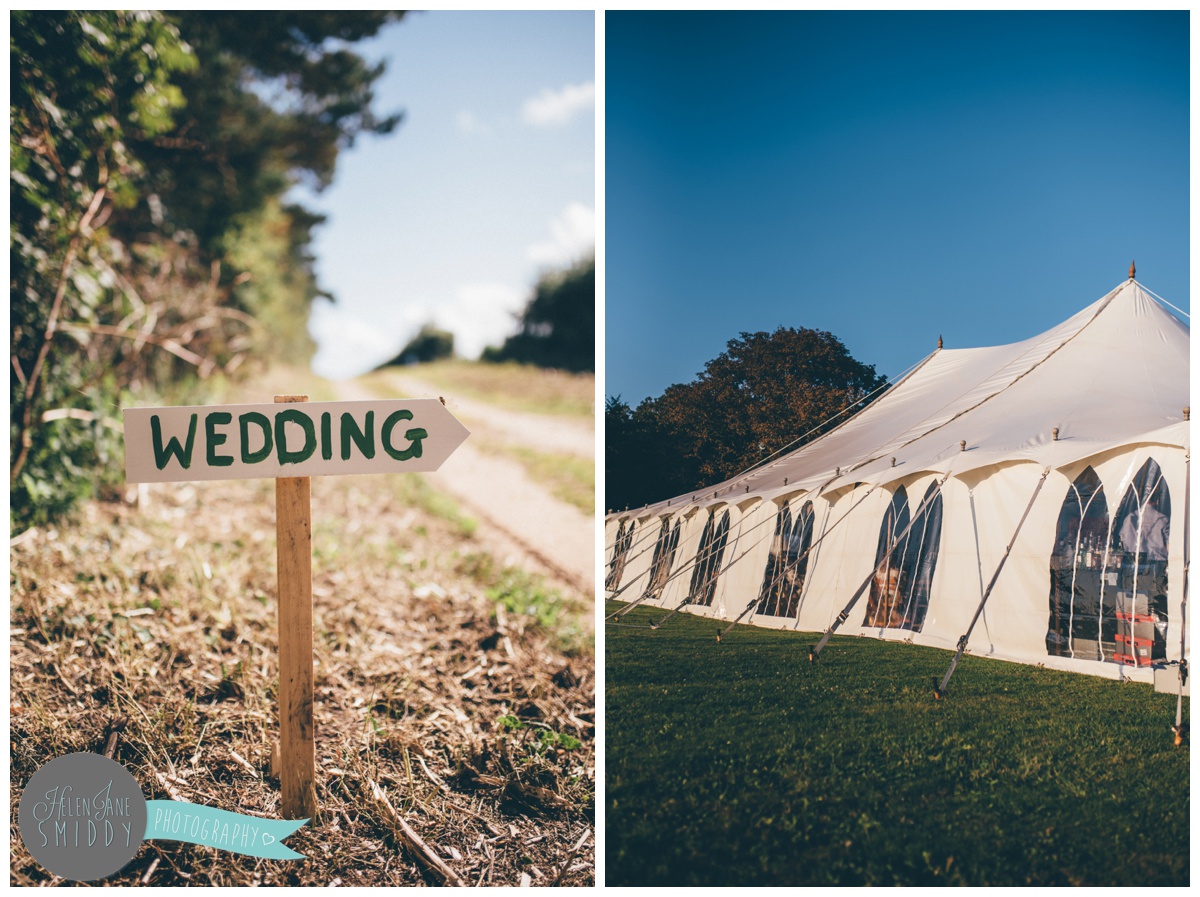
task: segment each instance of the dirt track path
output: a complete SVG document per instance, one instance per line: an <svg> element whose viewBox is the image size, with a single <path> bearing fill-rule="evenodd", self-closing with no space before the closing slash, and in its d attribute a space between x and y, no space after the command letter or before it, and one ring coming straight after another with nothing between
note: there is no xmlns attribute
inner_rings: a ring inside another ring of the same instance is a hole
<svg viewBox="0 0 1200 897"><path fill-rule="evenodd" d="M481 403L446 396L446 407L473 432L437 472L426 474L435 487L455 497L482 522L477 536L490 544L499 557L514 556L590 595L595 593L595 526L593 517L556 498L529 477L515 460L481 451L477 446L500 442L518 443L544 451L558 451L589 457L594 456L594 436L587 426L536 415L505 411ZM392 384L415 398L439 396L438 390L410 377L391 377ZM334 384L341 400L358 400L378 397L357 381L343 381Z"/></svg>
<svg viewBox="0 0 1200 897"><path fill-rule="evenodd" d="M595 457L595 429L586 423L563 418L503 409L459 396L447 398L447 405L462 422L477 436L485 436L491 441L499 441L523 445L545 452L559 452L591 459ZM415 398L440 396L438 388L406 373L388 370L385 375L393 387Z"/></svg>

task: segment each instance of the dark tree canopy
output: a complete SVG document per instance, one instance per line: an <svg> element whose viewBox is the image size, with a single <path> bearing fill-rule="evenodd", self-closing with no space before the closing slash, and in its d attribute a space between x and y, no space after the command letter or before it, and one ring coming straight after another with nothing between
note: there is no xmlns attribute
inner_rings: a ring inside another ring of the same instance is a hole
<svg viewBox="0 0 1200 897"><path fill-rule="evenodd" d="M438 328L431 323L422 326L417 335L413 337L393 359L379 366L381 368L430 362L454 356L454 334Z"/></svg>
<svg viewBox="0 0 1200 897"><path fill-rule="evenodd" d="M522 315L520 331L506 340L502 347L485 349L483 360L492 362L513 361L575 372L595 371L595 258L579 263L564 271L545 274L539 280L534 293Z"/></svg>
<svg viewBox="0 0 1200 897"><path fill-rule="evenodd" d="M885 382L872 367L854 360L835 336L823 331L779 327L775 332L742 333L690 383L672 385L658 399L648 398L635 410L615 397L606 404L607 485L606 508L638 506L720 482L762 462L779 450L799 447L802 435L810 442L846 418L826 422L838 412L861 403Z"/></svg>

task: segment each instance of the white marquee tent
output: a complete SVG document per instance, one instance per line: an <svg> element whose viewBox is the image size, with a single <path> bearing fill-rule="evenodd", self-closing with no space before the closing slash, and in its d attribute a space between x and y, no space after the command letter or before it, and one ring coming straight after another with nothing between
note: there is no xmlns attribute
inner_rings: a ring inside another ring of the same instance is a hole
<svg viewBox="0 0 1200 897"><path fill-rule="evenodd" d="M871 404L819 439L758 468L701 492L607 517L607 594L620 600L774 627L897 639L1054 668L1148 681L1154 669L1186 657L1189 328L1137 282L1131 279L1045 334L1009 346L937 350Z"/></svg>

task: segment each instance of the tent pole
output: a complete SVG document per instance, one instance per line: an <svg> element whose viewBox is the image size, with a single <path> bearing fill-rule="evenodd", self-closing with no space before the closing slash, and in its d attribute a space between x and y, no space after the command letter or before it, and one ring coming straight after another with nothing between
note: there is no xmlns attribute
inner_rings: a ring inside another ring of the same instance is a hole
<svg viewBox="0 0 1200 897"><path fill-rule="evenodd" d="M824 647L837 629L845 622L854 606L877 574L879 570L905 538L917 520L920 519L926 508L937 497L949 476L948 472L940 480L934 493L925 498L904 529L895 539L892 545L867 576L838 616L825 632L819 642L809 652L810 663L815 663Z"/></svg>
<svg viewBox="0 0 1200 897"><path fill-rule="evenodd" d="M1043 469L1034 491L998 564L988 584L966 631L958 640L957 649L949 668L939 684L935 684L934 695L936 700L940 700L945 693L948 683L965 651L970 636L994 587L1028 515L1048 475L1050 467Z"/></svg>

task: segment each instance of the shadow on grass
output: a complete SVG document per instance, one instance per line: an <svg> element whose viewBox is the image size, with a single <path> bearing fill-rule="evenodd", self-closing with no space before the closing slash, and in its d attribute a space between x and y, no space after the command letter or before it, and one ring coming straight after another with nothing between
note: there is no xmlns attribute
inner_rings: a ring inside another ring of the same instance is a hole
<svg viewBox="0 0 1200 897"><path fill-rule="evenodd" d="M738 626L718 644L715 620L679 613L658 631L646 628L663 610L638 608L606 628L606 883L610 885L920 885L1187 885L1189 878L1189 749L1171 743L1176 700L1147 686L965 656L943 701L933 701L931 680L944 674L951 654L935 649L849 637L834 638L813 667L806 657L815 635Z"/></svg>

